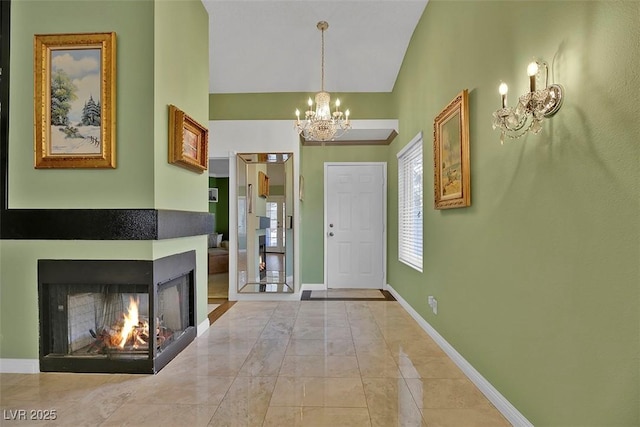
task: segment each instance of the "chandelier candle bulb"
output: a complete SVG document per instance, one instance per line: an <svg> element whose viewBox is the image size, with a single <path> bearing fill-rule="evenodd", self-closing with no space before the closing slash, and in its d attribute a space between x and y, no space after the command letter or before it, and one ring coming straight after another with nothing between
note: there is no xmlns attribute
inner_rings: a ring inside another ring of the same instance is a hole
<svg viewBox="0 0 640 427"><path fill-rule="evenodd" d="M499 87L499 92L501 96L502 108L506 108L507 104L507 99L508 87L506 83L501 83Z"/></svg>
<svg viewBox="0 0 640 427"><path fill-rule="evenodd" d="M539 68L537 62L533 61L535 62L532 62L528 65L527 72L530 78L530 92L535 92L536 88L536 76L538 72Z"/></svg>

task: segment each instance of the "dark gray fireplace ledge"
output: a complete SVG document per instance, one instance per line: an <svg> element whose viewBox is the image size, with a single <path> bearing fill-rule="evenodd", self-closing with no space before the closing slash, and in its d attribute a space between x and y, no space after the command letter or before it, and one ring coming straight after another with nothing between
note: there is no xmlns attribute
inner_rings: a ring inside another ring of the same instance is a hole
<svg viewBox="0 0 640 427"><path fill-rule="evenodd" d="M210 234L213 228L213 217L210 213L204 212L152 209L0 209L0 238L14 240L159 240Z"/></svg>

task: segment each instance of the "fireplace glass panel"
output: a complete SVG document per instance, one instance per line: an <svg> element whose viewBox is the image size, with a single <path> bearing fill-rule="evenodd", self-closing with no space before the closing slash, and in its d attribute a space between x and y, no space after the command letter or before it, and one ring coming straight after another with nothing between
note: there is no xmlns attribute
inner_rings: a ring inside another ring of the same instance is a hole
<svg viewBox="0 0 640 427"><path fill-rule="evenodd" d="M156 325L157 351L160 352L172 342L180 337L187 329L190 325L188 289L189 290L188 276L181 277L159 285L158 290L158 297Z"/></svg>
<svg viewBox="0 0 640 427"><path fill-rule="evenodd" d="M147 358L149 353L149 345L152 338L149 333L150 326L149 311L149 295L145 293L114 292L106 285L101 293L83 292L72 292L68 294L67 299L68 315L67 354L77 357L89 357L102 355L109 357Z"/></svg>
<svg viewBox="0 0 640 427"><path fill-rule="evenodd" d="M185 275L157 285L157 299L154 316L146 286L130 285L59 285L50 288L49 311L51 315L49 355L79 357L146 359L150 357L150 349L155 344L156 354L160 353L183 334L190 327L189 284L189 276ZM140 287L146 291L138 292Z"/></svg>

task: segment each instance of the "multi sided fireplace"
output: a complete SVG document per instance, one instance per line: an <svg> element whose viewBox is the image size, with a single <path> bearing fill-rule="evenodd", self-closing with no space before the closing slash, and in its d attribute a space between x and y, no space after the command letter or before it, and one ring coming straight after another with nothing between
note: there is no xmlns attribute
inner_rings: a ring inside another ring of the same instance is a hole
<svg viewBox="0 0 640 427"><path fill-rule="evenodd" d="M195 338L195 250L151 261L127 260L38 260L38 282L40 321L40 371L47 372L148 373L157 373Z"/></svg>

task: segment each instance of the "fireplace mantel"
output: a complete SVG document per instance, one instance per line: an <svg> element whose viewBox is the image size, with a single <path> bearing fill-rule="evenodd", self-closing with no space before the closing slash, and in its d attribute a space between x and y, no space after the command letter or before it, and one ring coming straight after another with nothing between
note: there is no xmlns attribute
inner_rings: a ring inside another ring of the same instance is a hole
<svg viewBox="0 0 640 427"><path fill-rule="evenodd" d="M213 227L213 218L211 214L202 212L148 209L1 209L1 239L52 240L157 240L202 235L208 234Z"/></svg>

